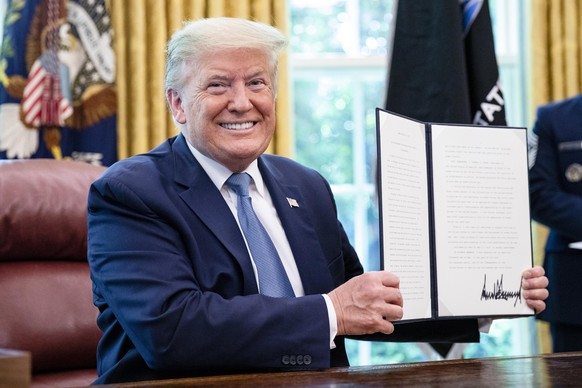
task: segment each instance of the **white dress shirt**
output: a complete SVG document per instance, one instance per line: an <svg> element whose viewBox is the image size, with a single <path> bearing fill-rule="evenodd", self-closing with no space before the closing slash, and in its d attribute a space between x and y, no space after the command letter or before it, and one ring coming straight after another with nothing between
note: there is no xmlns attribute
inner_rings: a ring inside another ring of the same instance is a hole
<svg viewBox="0 0 582 388"><path fill-rule="evenodd" d="M272 201L270 194L265 185L258 167L258 163L255 159L245 171L253 178L249 187L249 194L252 199L252 206L257 216L271 238L280 257L296 297L300 297L305 295L303 286L291 248L282 225ZM231 171L221 164L201 153L188 142L189 149L218 189L222 195L238 223L237 210L237 195L225 185L226 180L232 175ZM323 296L327 306L330 329L330 349L335 347L333 340L337 332L337 317L330 298L324 294ZM247 243L248 250L259 289L257 270ZM241 233L246 240L241 228Z"/></svg>

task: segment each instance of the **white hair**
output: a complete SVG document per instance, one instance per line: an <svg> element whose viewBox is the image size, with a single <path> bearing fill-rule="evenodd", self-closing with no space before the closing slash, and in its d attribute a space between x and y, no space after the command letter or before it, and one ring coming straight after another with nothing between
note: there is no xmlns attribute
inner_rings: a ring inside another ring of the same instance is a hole
<svg viewBox="0 0 582 388"><path fill-rule="evenodd" d="M169 89L179 90L184 76L183 65L190 62L195 65L197 60L207 53L219 50L240 48L259 49L267 55L275 89L276 85L278 56L280 52L287 44L286 36L276 28L265 24L244 19L236 18L222 17L218 18L210 18L187 22L184 27L173 34L167 46L166 67L164 84L165 92Z"/></svg>

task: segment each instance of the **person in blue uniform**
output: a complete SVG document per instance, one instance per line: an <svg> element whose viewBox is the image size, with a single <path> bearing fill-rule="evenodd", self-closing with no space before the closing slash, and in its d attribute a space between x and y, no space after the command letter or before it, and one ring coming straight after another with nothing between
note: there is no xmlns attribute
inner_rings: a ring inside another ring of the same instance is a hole
<svg viewBox="0 0 582 388"><path fill-rule="evenodd" d="M544 265L549 282L549 297L547 301L547 309L539 315L540 319L549 322L554 352L582 351L582 283L580 279L582 272L582 207L582 94L571 98L539 107L529 142L530 169L529 173L531 210L533 219L549 228L549 234L545 246Z"/></svg>

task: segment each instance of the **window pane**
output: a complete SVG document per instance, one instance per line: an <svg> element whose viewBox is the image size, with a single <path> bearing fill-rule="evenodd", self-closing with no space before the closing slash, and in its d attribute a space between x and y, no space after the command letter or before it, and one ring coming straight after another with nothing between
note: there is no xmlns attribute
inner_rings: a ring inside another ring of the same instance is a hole
<svg viewBox="0 0 582 388"><path fill-rule="evenodd" d="M294 53L301 54L346 54L353 56L386 55L387 40L392 16L392 0L296 0L291 0L291 48Z"/></svg>
<svg viewBox="0 0 582 388"><path fill-rule="evenodd" d="M291 28L292 32L290 42L293 53L343 53L345 44L344 39L346 32L346 25L345 20L347 0L331 0L315 2L311 0L294 0L290 2L291 4Z"/></svg>
<svg viewBox="0 0 582 388"><path fill-rule="evenodd" d="M375 129L375 108L381 106L384 90L384 74L382 70L368 70L365 75L360 71L351 70L313 71L298 71L293 80L294 96L294 129L296 145L296 158L299 162L316 169L326 177L332 185L353 184L358 180L368 183L373 183L376 150Z"/></svg>
<svg viewBox="0 0 582 388"><path fill-rule="evenodd" d="M302 97L294 101L294 112L296 148L296 158L299 162L314 168L324 175L332 184L340 184L353 182L352 156L353 158L352 139L353 124L352 107L353 100L352 89L352 82L345 78L337 79L327 76L317 76L304 79L294 79L294 94Z"/></svg>
<svg viewBox="0 0 582 388"><path fill-rule="evenodd" d="M386 0L362 0L360 3L360 53L365 56L370 55L374 55L387 56L388 39L390 32L390 27L393 20L392 7L392 1Z"/></svg>

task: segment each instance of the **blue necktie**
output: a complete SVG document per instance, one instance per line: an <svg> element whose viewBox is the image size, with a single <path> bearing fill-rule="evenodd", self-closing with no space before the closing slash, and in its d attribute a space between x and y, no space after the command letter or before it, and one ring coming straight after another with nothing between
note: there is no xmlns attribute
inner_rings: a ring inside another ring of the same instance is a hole
<svg viewBox="0 0 582 388"><path fill-rule="evenodd" d="M227 186L237 194L237 211L239 221L257 269L259 280L259 285L261 294L276 297L293 297L295 296L291 285L279 256L273 243L265 229L257 217L253 209L251 198L249 195L249 185L252 178L246 173L234 173L226 181Z"/></svg>

